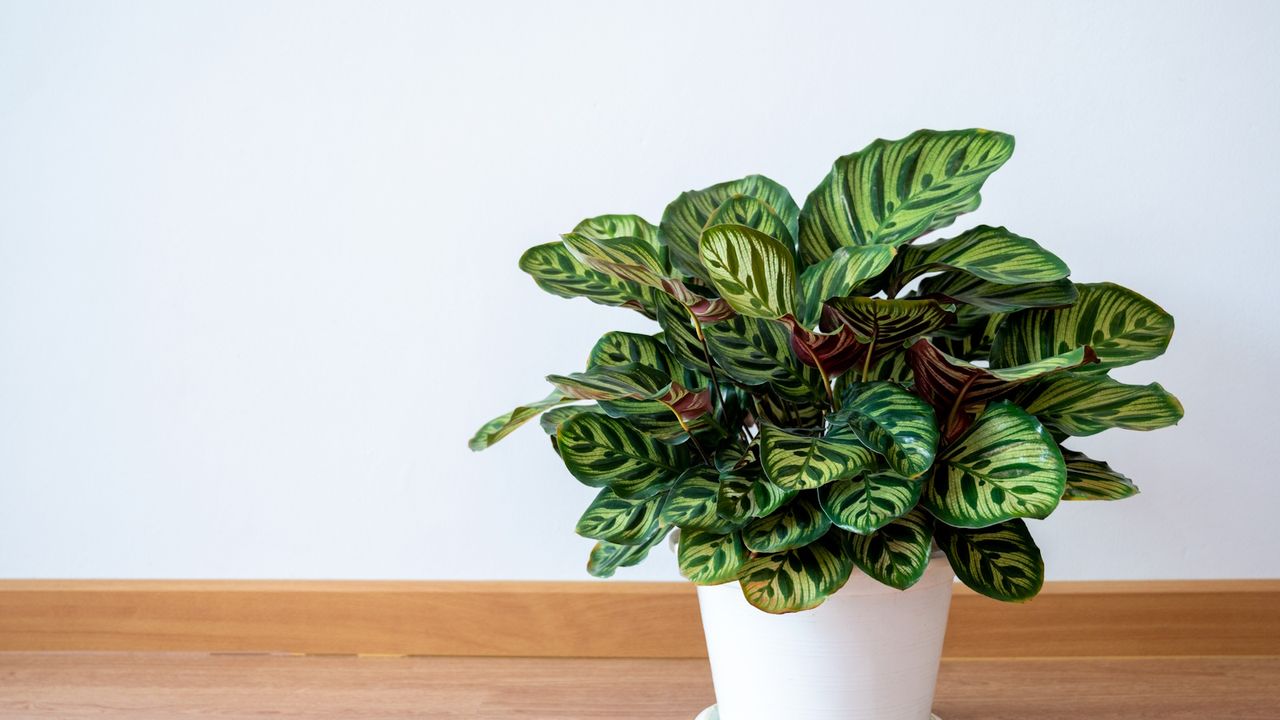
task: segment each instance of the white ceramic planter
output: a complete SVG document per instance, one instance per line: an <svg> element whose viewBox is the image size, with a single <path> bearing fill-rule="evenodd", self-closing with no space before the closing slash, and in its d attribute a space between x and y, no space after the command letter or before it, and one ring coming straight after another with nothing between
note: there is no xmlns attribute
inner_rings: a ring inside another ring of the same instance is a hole
<svg viewBox="0 0 1280 720"><path fill-rule="evenodd" d="M954 577L945 557L936 553L921 581L905 592L882 585L856 569L846 586L814 610L784 615L769 615L746 602L737 583L697 588L714 683L719 720L777 720L784 718L859 720L929 720Z"/></svg>

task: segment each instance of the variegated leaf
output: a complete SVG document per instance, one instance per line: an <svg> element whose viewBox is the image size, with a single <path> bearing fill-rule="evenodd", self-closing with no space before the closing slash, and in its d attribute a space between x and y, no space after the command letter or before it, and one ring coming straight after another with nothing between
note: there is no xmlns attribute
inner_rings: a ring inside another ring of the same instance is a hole
<svg viewBox="0 0 1280 720"><path fill-rule="evenodd" d="M1052 430L1066 435L1089 436L1110 428L1147 431L1175 425L1183 417L1184 411L1179 400L1157 383L1145 385L1130 385L1099 375L1086 375L1070 372L1047 377L1020 391L1014 400Z"/></svg>
<svg viewBox="0 0 1280 720"><path fill-rule="evenodd" d="M1057 445L1037 420L1011 402L992 403L966 432L942 454L923 492L922 503L935 517L952 526L975 528L990 526L1012 518L1047 516L1057 505L1065 489L1066 467Z"/></svg>
<svg viewBox="0 0 1280 720"><path fill-rule="evenodd" d="M1078 300L1070 308L1026 310L1008 316L993 339L990 361L993 367L1008 367L1031 362L1084 345L1092 346L1101 363L1092 370L1099 372L1163 355L1174 330L1174 319L1155 303L1132 291L1111 283L1077 284Z"/></svg>
<svg viewBox="0 0 1280 720"><path fill-rule="evenodd" d="M933 521L922 509L915 509L888 523L869 535L853 535L849 541L849 554L854 564L869 576L886 585L902 590L910 588L922 577L929 563L932 550Z"/></svg>
<svg viewBox="0 0 1280 720"><path fill-rule="evenodd" d="M736 580L749 555L738 532L719 533L696 530L681 530L677 554L679 570L683 576L698 585L716 585Z"/></svg>
<svg viewBox="0 0 1280 720"><path fill-rule="evenodd" d="M659 511L662 501L661 495L645 498L622 498L609 488L603 488L576 523L576 532L582 536L621 545L638 545L650 540L660 524Z"/></svg>
<svg viewBox="0 0 1280 720"><path fill-rule="evenodd" d="M939 431L933 408L925 401L898 385L887 382L849 383L841 400L842 409L832 417L832 425L847 423L862 443L883 456L894 473L907 478L917 477L929 469L933 463L939 439Z"/></svg>
<svg viewBox="0 0 1280 720"><path fill-rule="evenodd" d="M794 402L784 399L769 387L762 390L758 389L753 395L753 412L760 423L780 427L812 430L819 433L825 418L822 406L811 402Z"/></svg>
<svg viewBox="0 0 1280 720"><path fill-rule="evenodd" d="M651 288L632 282L621 280L585 267L560 241L532 247L523 254L519 263L520 269L532 276L540 288L552 294L565 298L584 297L598 304L613 306L626 306L638 310L649 317L656 317L655 294Z"/></svg>
<svg viewBox="0 0 1280 720"><path fill-rule="evenodd" d="M774 485L785 490L815 489L823 485L853 476L875 466L877 462L875 454L854 437L846 428L833 428L834 432L824 436L792 432L768 425L763 425L759 434L761 462L768 478Z"/></svg>
<svg viewBox="0 0 1280 720"><path fill-rule="evenodd" d="M611 214L585 219L575 226L571 232L593 239L606 240L622 237L630 237L640 239L652 247L657 252L660 247L657 235L657 227L637 215L631 214Z"/></svg>
<svg viewBox="0 0 1280 720"><path fill-rule="evenodd" d="M810 544L823 536L831 526L831 521L821 509L816 493L803 492L771 514L748 522L741 530L743 542L749 550L759 553L781 552Z"/></svg>
<svg viewBox="0 0 1280 720"><path fill-rule="evenodd" d="M687 275L698 278L709 279L699 255L699 242L702 232L709 226L708 221L713 213L726 201L736 196L748 196L762 201L788 228L792 236L796 236L799 210L786 188L763 176L753 175L741 179L722 183L701 190L684 192L666 208L661 221L659 232L660 241L669 249L672 264Z"/></svg>
<svg viewBox="0 0 1280 720"><path fill-rule="evenodd" d="M833 311L833 319L854 332L862 343L867 345L873 358L887 353L900 351L906 344L918 337L930 334L954 321L954 313L934 300L914 299L889 299L854 297L830 300L829 305Z"/></svg>
<svg viewBox="0 0 1280 720"><path fill-rule="evenodd" d="M665 445L633 429L622 421L596 414L581 414L562 423L557 434L561 456L571 474L584 484L594 487L608 486L624 498L650 497L664 492L670 484L688 465L688 454L684 446Z"/></svg>
<svg viewBox="0 0 1280 720"><path fill-rule="evenodd" d="M555 406L574 401L574 399L556 390L542 400L518 407L485 423L473 436L467 444L472 451L480 451L488 448L533 418Z"/></svg>
<svg viewBox="0 0 1280 720"><path fill-rule="evenodd" d="M663 339L674 357L685 367L702 375L709 375L710 372L695 322L689 310L682 306L671 296L659 293L655 299L658 323L662 330Z"/></svg>
<svg viewBox="0 0 1280 720"><path fill-rule="evenodd" d="M717 511L720 516L736 524L742 524L753 518L767 516L792 499L798 491L789 491L779 488L768 480L759 464L754 463L743 466L721 470L717 502Z"/></svg>
<svg viewBox="0 0 1280 720"><path fill-rule="evenodd" d="M660 524L649 537L635 545L623 545L599 540L590 552L587 567L588 573L595 577L606 578L613 576L617 568L634 566L646 558L652 548L663 541L670 530L669 526Z"/></svg>
<svg viewBox="0 0 1280 720"><path fill-rule="evenodd" d="M634 364L650 368L666 374L673 379L679 379L681 375L668 348L660 338L634 333L618 331L612 331L604 334L593 347L589 354L588 368L601 367L623 367Z"/></svg>
<svg viewBox="0 0 1280 720"><path fill-rule="evenodd" d="M791 315L782 317L779 321L791 331L791 350L803 363L817 369L826 382L840 375L856 364L865 366L868 346L860 342L856 333L845 325L838 325L833 332L811 331ZM834 312L829 305L824 310L824 318Z"/></svg>
<svg viewBox="0 0 1280 720"><path fill-rule="evenodd" d="M563 375L549 375L546 379L567 397L575 399L598 400L634 399L641 400L657 399L665 395L671 383L669 375L650 367L633 363L620 366L593 366L585 372Z"/></svg>
<svg viewBox="0 0 1280 720"><path fill-rule="evenodd" d="M733 523L719 516L717 509L717 502L720 486L720 474L714 467L704 465L689 468L678 478L667 493L661 512L662 521L681 527L681 531L700 530L724 534L735 528Z"/></svg>
<svg viewBox="0 0 1280 720"><path fill-rule="evenodd" d="M769 320L796 314L796 281L793 255L780 242L759 231L736 225L721 225L707 228L701 238L700 256L708 277L723 298L738 313Z"/></svg>
<svg viewBox="0 0 1280 720"><path fill-rule="evenodd" d="M766 612L777 614L796 612L816 607L846 584L854 566L848 554L845 540L837 529L819 541L789 551L760 555L748 560L739 571L739 580L745 597L750 604Z"/></svg>
<svg viewBox="0 0 1280 720"><path fill-rule="evenodd" d="M882 245L842 247L826 258L805 268L799 278L800 306L800 322L811 329L820 319L823 303L829 299L848 295L865 282L878 276L892 263L896 251L892 246Z"/></svg>
<svg viewBox="0 0 1280 720"><path fill-rule="evenodd" d="M841 480L822 487L819 491L821 507L833 523L840 528L863 535L874 532L910 511L919 500L923 483L919 478L909 479L887 472L867 472L853 478Z"/></svg>
<svg viewBox="0 0 1280 720"><path fill-rule="evenodd" d="M769 383L782 397L801 402L811 402L823 394L821 377L814 369L800 362L791 351L789 335L783 326L772 321L739 315L729 320L707 325L703 329L708 346L717 365L732 379L742 384L755 386Z"/></svg>
<svg viewBox="0 0 1280 720"><path fill-rule="evenodd" d="M999 325L1007 315L1003 313L990 313L975 307L961 304L957 307L955 313L956 321L951 325L937 330L928 338L939 349L950 356L969 361L981 359L986 360L989 354L992 340Z"/></svg>
<svg viewBox="0 0 1280 720"><path fill-rule="evenodd" d="M757 230L777 240L794 253L796 245L793 231L773 210L767 203L757 198L744 195L738 195L725 200L708 219L704 226L709 228L718 225L741 225Z"/></svg>
<svg viewBox="0 0 1280 720"><path fill-rule="evenodd" d="M666 444L676 445L688 441L689 431L696 433L712 426L707 415L696 420L683 422L676 417L672 408L661 400L644 400L620 399L618 400L601 400L597 403L601 411L610 417L624 420L633 428L654 439Z"/></svg>
<svg viewBox="0 0 1280 720"><path fill-rule="evenodd" d="M1067 279L1037 283L1015 284L1003 284L995 283L961 272L950 271L922 279L917 294L926 297L937 297L966 304L987 313L1006 313L1029 308L1045 308L1066 306L1076 301L1077 297L1076 287Z"/></svg>
<svg viewBox="0 0 1280 720"><path fill-rule="evenodd" d="M940 131L922 130L898 141L877 140L861 151L838 159L828 175L806 200L801 216L800 242L802 261L807 265L821 261L842 246L882 244L896 246L910 241L929 231L951 224L958 215L975 209L980 201L979 192L984 181L1010 157L1015 143L1010 135L982 130Z"/></svg>
<svg viewBox="0 0 1280 720"><path fill-rule="evenodd" d="M539 420L540 426L549 435L555 436L561 424L573 417L583 413L604 413L597 405L567 405L553 408L543 413Z"/></svg>
<svg viewBox="0 0 1280 720"><path fill-rule="evenodd" d="M934 528L938 543L947 556L955 575L967 586L978 593L1003 601L1022 602L1032 599L1040 590L1044 579L1044 564L1039 550L1022 520L1016 518L994 526L980 529L958 529L939 524Z"/></svg>
<svg viewBox="0 0 1280 720"><path fill-rule="evenodd" d="M1129 478L1111 468L1108 463L1092 459L1082 453L1061 448L1067 468L1067 482L1063 499L1071 501L1090 500L1114 500L1126 498L1138 494L1138 488Z"/></svg>
<svg viewBox="0 0 1280 720"><path fill-rule="evenodd" d="M1016 284L1053 281L1068 277L1070 270L1063 261L1031 239L1014 234L1003 227L993 227L982 225L967 231L956 237L925 245L912 245L904 247L895 269L894 287L899 288L920 274L940 270L958 270L990 282L1005 284Z"/></svg>

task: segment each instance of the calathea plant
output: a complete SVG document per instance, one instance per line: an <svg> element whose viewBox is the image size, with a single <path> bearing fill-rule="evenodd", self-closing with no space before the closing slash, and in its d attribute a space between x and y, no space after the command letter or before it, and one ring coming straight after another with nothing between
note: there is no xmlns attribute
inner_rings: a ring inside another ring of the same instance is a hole
<svg viewBox="0 0 1280 720"><path fill-rule="evenodd" d="M921 577L936 542L964 584L995 599L1024 602L1043 585L1043 562L1024 519L1044 519L1064 500L1115 500L1138 492L1127 476L1062 444L1112 427L1147 431L1176 423L1183 414L1178 401L1158 384L1130 385L1110 378L1108 371L1163 354L1173 331L1173 319L1151 300L1113 283L1072 283L1067 264L1032 240L1000 227L981 226L924 244L911 244L979 206L982 182L1011 156L1015 141L1006 133L919 131L900 141L879 140L839 160L800 208L781 185L757 175L683 193L667 207L658 227L633 214L585 219L559 240L528 249L519 264L544 291L638 311L658 323L654 335L610 332L598 340L580 371L548 376L553 392L490 421L470 440L471 449L484 449L537 415L571 475L600 492L579 520L576 532L597 540L587 570L601 577L638 562L676 527L680 571L696 584L739 582L750 603L773 614L813 608L844 584L855 567L889 586L906 589Z"/></svg>

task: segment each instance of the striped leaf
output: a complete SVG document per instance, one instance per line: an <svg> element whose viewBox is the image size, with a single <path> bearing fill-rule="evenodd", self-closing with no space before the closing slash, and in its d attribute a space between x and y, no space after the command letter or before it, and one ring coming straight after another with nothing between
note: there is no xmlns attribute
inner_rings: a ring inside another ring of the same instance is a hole
<svg viewBox="0 0 1280 720"><path fill-rule="evenodd" d="M616 400L625 398L643 400L656 399L664 396L671 383L670 376L653 368L633 363L616 367L599 365L590 368L584 372L561 375L548 375L546 379L567 397L575 399L596 400Z"/></svg>
<svg viewBox="0 0 1280 720"><path fill-rule="evenodd" d="M816 493L799 493L795 498L771 514L748 522L741 530L742 540L749 550L759 553L781 552L807 545L821 538L831 528L831 521L821 509Z"/></svg>
<svg viewBox="0 0 1280 720"><path fill-rule="evenodd" d="M665 491L688 464L687 452L683 446L665 445L633 429L623 421L596 414L580 414L566 421L560 426L557 436L562 459L571 474L581 482L592 487L608 486L623 498L639 498L653 496Z"/></svg>
<svg viewBox="0 0 1280 720"><path fill-rule="evenodd" d="M688 441L689 431L696 433L711 427L709 417L705 416L694 421L682 423L676 416L672 408L661 400L642 400L621 399L617 400L599 400L598 406L602 412L612 418L623 420L634 429L654 439L666 444L676 445Z"/></svg>
<svg viewBox="0 0 1280 720"><path fill-rule="evenodd" d="M919 478L909 479L887 472L868 472L853 478L841 480L827 485L819 490L821 507L833 523L840 528L862 535L870 534L904 515L914 507L920 498L923 483Z"/></svg>
<svg viewBox="0 0 1280 720"><path fill-rule="evenodd" d="M1005 313L1030 308L1066 307L1077 300L1076 286L1066 279L1038 283L1016 284L1004 284L994 283L963 272L947 272L922 279L917 294L927 297L937 297L966 304L987 313Z"/></svg>
<svg viewBox="0 0 1280 720"><path fill-rule="evenodd" d="M816 607L846 584L854 566L848 554L845 540L836 531L819 541L790 551L760 555L747 561L739 570L739 581L748 602L766 612L777 614L796 612Z"/></svg>
<svg viewBox="0 0 1280 720"><path fill-rule="evenodd" d="M702 232L709 226L708 222L713 213L734 196L748 196L760 200L787 226L792 237L796 237L799 210L786 188L763 176L753 175L741 179L722 183L701 190L684 192L666 208L660 224L659 239L669 250L672 264L685 274L696 278L709 279L699 255L699 243Z"/></svg>
<svg viewBox="0 0 1280 720"><path fill-rule="evenodd" d="M770 388L753 393L753 412L761 425L812 430L819 432L825 418L822 406L811 402L792 402L783 398Z"/></svg>
<svg viewBox="0 0 1280 720"><path fill-rule="evenodd" d="M816 368L827 379L840 375L856 364L864 365L868 347L859 341L857 334L850 328L840 324L833 332L812 331L808 329L792 316L788 315L779 319L791 332L791 345L793 353L805 364ZM824 311L824 317L834 316L829 304Z"/></svg>
<svg viewBox="0 0 1280 720"><path fill-rule="evenodd" d="M886 382L848 384L841 400L842 409L832 417L832 425L847 423L861 442L884 457L893 472L905 478L919 477L933 465L939 439L939 432L933 408L925 401L898 385Z"/></svg>
<svg viewBox="0 0 1280 720"><path fill-rule="evenodd" d="M1006 315L1002 313L991 313L969 305L959 305L955 312L956 320L952 325L939 329L930 337L930 341L941 351L956 358L967 360L987 359L995 332Z"/></svg>
<svg viewBox="0 0 1280 720"><path fill-rule="evenodd" d="M656 254L660 247L657 235L657 227L637 215L631 214L611 214L585 219L573 228L572 233L596 240L606 240L623 237L637 238L654 248Z"/></svg>
<svg viewBox="0 0 1280 720"><path fill-rule="evenodd" d="M1139 493L1137 486L1127 477L1111 468L1106 462L1094 460L1081 453L1061 448L1067 468L1067 482L1063 499L1071 501L1092 500L1115 500L1130 497Z"/></svg>
<svg viewBox="0 0 1280 720"><path fill-rule="evenodd" d="M929 563L932 550L933 522L923 510L915 509L892 521L869 535L853 535L849 540L849 554L854 564L869 576L886 585L902 590L910 588L922 577Z"/></svg>
<svg viewBox="0 0 1280 720"><path fill-rule="evenodd" d="M709 279L732 308L742 314L770 320L796 314L796 282L794 260L790 252L778 241L758 231L743 226L721 225L707 228L702 234L700 255Z"/></svg>
<svg viewBox="0 0 1280 720"><path fill-rule="evenodd" d="M718 533L696 530L681 530L676 558L681 575L698 585L716 585L736 580L749 555L738 532Z"/></svg>
<svg viewBox="0 0 1280 720"><path fill-rule="evenodd" d="M785 490L815 489L829 483L848 478L874 467L877 462L875 454L856 439L850 431L841 427L828 436L812 435L787 431L770 425L763 425L759 434L761 461L767 477L775 485Z"/></svg>
<svg viewBox="0 0 1280 720"><path fill-rule="evenodd" d="M557 434L560 425L571 418L583 413L595 413L599 414L604 412L596 405L567 405L553 408L543 413L539 420L540 425L547 434L553 436Z"/></svg>
<svg viewBox="0 0 1280 720"><path fill-rule="evenodd" d="M699 530L724 534L734 529L734 524L718 516L717 503L720 486L720 475L714 467L703 465L688 469L678 478L667 493L660 515L663 521L679 527L682 531Z"/></svg>
<svg viewBox="0 0 1280 720"><path fill-rule="evenodd" d="M794 233L766 202L754 197L742 195L732 197L724 201L708 219L705 224L707 228L719 225L736 225L745 226L759 231L777 240L794 253L796 246Z"/></svg>
<svg viewBox="0 0 1280 720"><path fill-rule="evenodd" d="M485 423L473 436L469 441L468 446L472 451L480 451L488 448L530 420L551 408L575 400L556 390L542 400L518 407Z"/></svg>
<svg viewBox="0 0 1280 720"><path fill-rule="evenodd" d="M1060 373L1039 381L1019 393L1014 400L1028 412L1036 416L1052 431L1067 435L1089 436L1110 428L1147 431L1175 425L1183 416L1183 409L1178 399L1157 383L1145 385L1129 385L1101 375L1084 375L1076 373Z"/></svg>
<svg viewBox="0 0 1280 720"><path fill-rule="evenodd" d="M1053 281L1067 277L1070 271L1063 261L1031 239L1014 234L1003 227L992 227L983 225L972 229L956 237L924 245L911 245L903 248L896 267L894 285L899 288L923 273L941 270L958 270L990 282L1002 284L1018 284Z"/></svg>
<svg viewBox="0 0 1280 720"><path fill-rule="evenodd" d="M868 345L873 358L891 352L901 350L903 346L918 337L929 334L954 321L954 314L946 307L933 300L925 299L889 299L854 297L831 300L829 304L839 322L854 332L862 343Z"/></svg>
<svg viewBox="0 0 1280 720"><path fill-rule="evenodd" d="M598 304L613 306L626 306L640 311L650 317L656 317L654 292L651 288L632 282L621 280L586 267L560 242L552 242L532 247L523 254L519 263L520 269L532 276L539 287L552 294L565 298L584 297Z"/></svg>
<svg viewBox="0 0 1280 720"><path fill-rule="evenodd" d="M1135 292L1111 283L1076 284L1079 298L1075 304L1068 308L1025 310L1010 315L1001 326L993 341L990 360L993 367L1007 367L1031 362L1084 345L1090 345L1100 358L1100 365L1092 369L1099 372L1163 355L1173 333L1174 319L1156 304Z"/></svg>
<svg viewBox="0 0 1280 720"><path fill-rule="evenodd" d="M769 515L794 497L797 491L786 491L769 482L758 463L741 467L721 470L717 501L717 511L720 516L735 524L743 524L750 519Z"/></svg>
<svg viewBox="0 0 1280 720"><path fill-rule="evenodd" d="M821 261L842 246L882 244L896 246L910 241L929 231L951 224L958 215L974 210L980 202L979 192L984 181L1010 157L1015 143L1010 135L982 130L938 131L922 130L898 141L877 140L861 151L838 159L828 175L806 200L800 221L800 251L805 265Z"/></svg>
<svg viewBox="0 0 1280 720"><path fill-rule="evenodd" d="M604 488L591 503L578 521L575 530L579 535L620 545L640 545L650 540L660 526L659 511L662 501L661 495L648 498L622 498L609 488Z"/></svg>
<svg viewBox="0 0 1280 720"><path fill-rule="evenodd" d="M799 277L800 305L800 322L808 327L813 327L819 320L824 302L829 299L848 295L865 282L880 275L892 262L896 251L891 245L841 247L821 261L806 267Z"/></svg>
<svg viewBox="0 0 1280 720"><path fill-rule="evenodd" d="M783 397L796 401L809 402L822 395L822 379L814 369L801 363L791 351L789 334L783 326L775 322L741 315L703 327L705 338L716 364L732 379L745 385L757 386L768 383Z"/></svg>
<svg viewBox="0 0 1280 720"><path fill-rule="evenodd" d="M666 345L678 362L686 368L703 375L709 375L710 371L706 361L702 345L690 311L668 295L659 293L655 299L657 318Z"/></svg>
<svg viewBox="0 0 1280 720"><path fill-rule="evenodd" d="M1057 505L1065 489L1066 467L1057 445L1037 420L1011 402L992 403L966 432L939 457L939 462L924 489L921 502L935 517L952 526L974 528L987 527L1016 517L1046 517Z"/></svg>
<svg viewBox="0 0 1280 720"><path fill-rule="evenodd" d="M646 558L652 548L662 542L671 528L660 524L648 538L635 545L624 545L601 541L597 542L589 554L587 569L588 573L595 577L606 578L613 576L617 568L634 566Z"/></svg>
<svg viewBox="0 0 1280 720"><path fill-rule="evenodd" d="M588 357L588 368L603 367L623 367L634 364L646 367L664 373L673 379L680 379L680 370L666 345L660 338L634 333L618 331L612 331L604 334L593 347Z"/></svg>
<svg viewBox="0 0 1280 720"><path fill-rule="evenodd" d="M951 566L957 577L972 590L997 600L1019 602L1030 600L1041 590L1044 578L1044 564L1039 550L1022 520L1016 519L983 529L964 529L952 528L939 524L935 528L938 544L947 556Z"/></svg>

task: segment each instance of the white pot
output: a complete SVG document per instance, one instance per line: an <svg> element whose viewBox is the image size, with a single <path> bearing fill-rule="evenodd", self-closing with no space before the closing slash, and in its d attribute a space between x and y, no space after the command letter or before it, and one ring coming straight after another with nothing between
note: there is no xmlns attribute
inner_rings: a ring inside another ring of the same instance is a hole
<svg viewBox="0 0 1280 720"><path fill-rule="evenodd" d="M749 605L736 582L715 586L701 586L697 589L711 666L719 720L778 720L785 718L860 720L929 720L952 590L953 574L945 557L936 552L920 582L904 592L882 585L856 569L846 585L814 610L774 616Z"/></svg>

